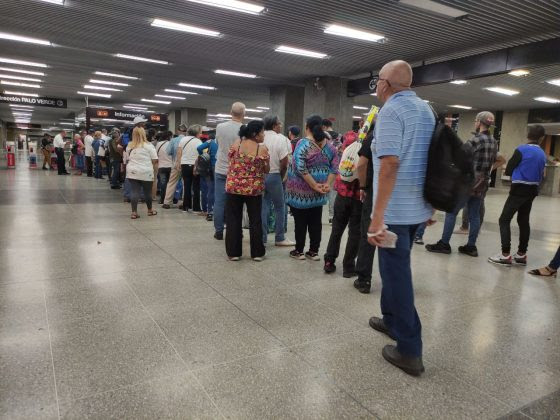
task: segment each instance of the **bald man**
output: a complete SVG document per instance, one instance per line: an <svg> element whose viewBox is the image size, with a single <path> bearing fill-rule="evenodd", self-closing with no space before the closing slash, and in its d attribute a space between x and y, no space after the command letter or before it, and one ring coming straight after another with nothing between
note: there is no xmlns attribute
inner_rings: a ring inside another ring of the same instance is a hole
<svg viewBox="0 0 560 420"><path fill-rule="evenodd" d="M216 141L218 145L217 158L215 168L215 186L214 221L215 232L214 239L223 240L225 197L226 199L225 186L229 164L228 153L231 146L239 136L239 131L245 116L245 105L240 102L234 102L231 108L231 120L218 124L216 128Z"/></svg>
<svg viewBox="0 0 560 420"><path fill-rule="evenodd" d="M380 71L377 86L377 96L384 104L377 118L372 146L372 154L374 167L372 219L368 231L368 239L371 244L378 247L379 268L382 282L381 303L382 318L372 317L369 322L372 328L385 334L396 341L396 346L388 345L383 348L382 355L389 362L411 375L418 376L424 372L422 357L421 322L414 305L414 295L411 271L411 250L416 231L421 224L430 220L433 210L423 197L429 147L435 126L435 118L430 107L411 90L412 70L409 64L403 61L393 61L385 65Z"/></svg>

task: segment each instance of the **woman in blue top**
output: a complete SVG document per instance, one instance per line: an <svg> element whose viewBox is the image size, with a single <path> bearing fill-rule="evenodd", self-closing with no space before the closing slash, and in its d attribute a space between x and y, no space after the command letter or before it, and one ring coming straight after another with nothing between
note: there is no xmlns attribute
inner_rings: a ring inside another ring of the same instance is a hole
<svg viewBox="0 0 560 420"><path fill-rule="evenodd" d="M198 152L200 156L203 156L206 150L208 155L206 158L206 169L201 164L201 158L199 157L198 166L199 174L202 179L202 184L207 188L201 188L202 192L202 209L205 214L206 212L206 221L213 221L214 193L214 170L216 162L216 156L218 148L218 145L215 140L215 136L211 135L209 141L203 143L197 147Z"/></svg>
<svg viewBox="0 0 560 420"><path fill-rule="evenodd" d="M318 253L321 239L322 221L322 207L326 204L331 186L338 171L338 164L339 160L337 151L333 145L327 141L328 136L322 129L322 117L315 115L308 118L306 124L306 137L300 140L295 148L292 163L288 171L288 178L286 186L286 203L290 206L294 217L296 246L295 250L290 252L290 257L295 259L302 260L306 257L315 261L320 261ZM310 241L309 252L303 253L305 245L307 231L309 231Z"/></svg>

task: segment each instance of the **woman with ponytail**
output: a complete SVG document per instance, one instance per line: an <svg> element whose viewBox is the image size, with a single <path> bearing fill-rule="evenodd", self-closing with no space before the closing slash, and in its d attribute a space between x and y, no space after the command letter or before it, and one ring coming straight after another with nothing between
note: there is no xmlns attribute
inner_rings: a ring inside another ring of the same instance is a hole
<svg viewBox="0 0 560 420"><path fill-rule="evenodd" d="M227 255L230 261L238 261L242 255L242 229L243 207L246 204L250 223L250 240L251 258L255 261L262 261L265 254L265 248L263 242L261 215L262 199L265 176L269 171L269 157L267 147L262 144L264 140L264 125L262 121L251 121L246 125L241 126L239 133L240 138L231 147L229 153L229 167L226 182L225 220L227 225L225 241Z"/></svg>
<svg viewBox="0 0 560 420"><path fill-rule="evenodd" d="M300 260L307 258L316 261L321 260L318 253L320 248L322 225L322 207L327 203L329 191L337 173L339 160L337 151L333 145L327 141L328 135L322 129L322 117L315 115L308 118L306 124L306 137L299 141L294 151L292 163L289 169L286 190L286 203L290 206L294 217L295 227L296 248L290 252L290 257ZM307 232L309 232L310 240L309 251L304 254L304 250Z"/></svg>

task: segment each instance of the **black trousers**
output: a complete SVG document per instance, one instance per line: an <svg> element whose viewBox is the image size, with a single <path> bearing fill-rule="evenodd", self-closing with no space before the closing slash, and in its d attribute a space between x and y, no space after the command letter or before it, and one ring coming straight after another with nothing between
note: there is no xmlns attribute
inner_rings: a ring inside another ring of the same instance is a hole
<svg viewBox="0 0 560 420"><path fill-rule="evenodd" d="M93 176L93 163L92 158L91 156L87 156L85 157L86 163L86 168L88 178Z"/></svg>
<svg viewBox="0 0 560 420"><path fill-rule="evenodd" d="M360 224L362 208L362 202L350 197L344 197L337 193L334 204L334 213L332 223L332 228L326 252L324 256L325 261L335 262L339 254L340 245L343 234L348 225L348 236L343 261L343 271L348 273L355 272L355 261L358 253L360 234Z"/></svg>
<svg viewBox="0 0 560 420"><path fill-rule="evenodd" d="M520 233L518 252L522 254L527 252L530 235L530 214L535 194L523 195L514 195L510 194L507 199L500 217L499 221L502 249L503 253L509 254L511 250L511 233L510 224L513 217L517 212L517 221Z"/></svg>
<svg viewBox="0 0 560 420"><path fill-rule="evenodd" d="M302 254L304 251L307 233L309 233L310 241L309 251L318 253L320 247L322 228L322 206L304 209L291 208L294 219L295 230L296 250Z"/></svg>
<svg viewBox="0 0 560 420"><path fill-rule="evenodd" d="M167 185L169 181L171 170L171 168L159 168L158 173L159 173L160 183L160 197L159 204L163 204L166 194Z"/></svg>
<svg viewBox="0 0 560 420"><path fill-rule="evenodd" d="M262 234L261 212L262 206L262 195L256 196L248 196L226 193L225 212L225 221L227 226L225 240L226 252L229 257L242 257L242 231L243 205L246 205L249 218L250 228L250 246L251 258L262 257L265 255L265 248L263 243Z"/></svg>
<svg viewBox="0 0 560 420"><path fill-rule="evenodd" d="M200 178L198 175L194 176L194 165L181 165L183 184L183 210L190 209L196 212L201 212L200 201Z"/></svg>
<svg viewBox="0 0 560 420"><path fill-rule="evenodd" d="M62 174L67 173L65 165L65 161L64 150L63 148L55 148L55 152L57 157L57 165L58 175Z"/></svg>
<svg viewBox="0 0 560 420"><path fill-rule="evenodd" d="M356 265L356 272L358 275L358 280L362 283L367 284L371 284L372 276L372 270L375 251L376 247L371 245L368 241L367 234L371 220L371 216L373 204L372 196L369 193L365 198L362 208L359 247Z"/></svg>
<svg viewBox="0 0 560 420"><path fill-rule="evenodd" d="M145 181L133 179L129 179L131 190L131 202L132 212L136 213L137 211L138 202L140 197L140 191L143 190L145 200L148 210L152 210L152 189L153 181Z"/></svg>

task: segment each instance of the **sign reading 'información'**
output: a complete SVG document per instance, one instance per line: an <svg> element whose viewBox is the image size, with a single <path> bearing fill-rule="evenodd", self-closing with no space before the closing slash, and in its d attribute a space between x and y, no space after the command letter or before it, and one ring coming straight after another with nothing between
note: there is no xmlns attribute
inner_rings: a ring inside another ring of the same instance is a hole
<svg viewBox="0 0 560 420"><path fill-rule="evenodd" d="M12 104L27 105L38 106L60 108L67 108L67 99L58 98L42 97L19 96L13 95L6 95L0 93L0 102L8 103Z"/></svg>

